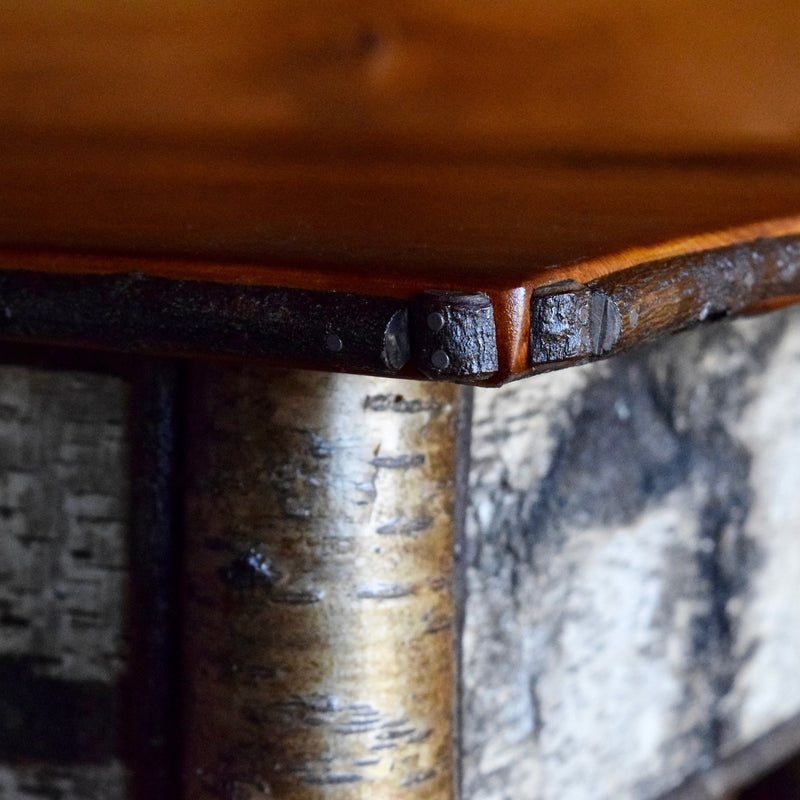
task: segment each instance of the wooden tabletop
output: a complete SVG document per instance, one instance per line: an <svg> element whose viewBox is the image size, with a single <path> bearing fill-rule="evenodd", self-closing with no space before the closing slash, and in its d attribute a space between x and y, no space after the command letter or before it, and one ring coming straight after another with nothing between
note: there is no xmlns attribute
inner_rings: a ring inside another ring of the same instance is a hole
<svg viewBox="0 0 800 800"><path fill-rule="evenodd" d="M242 353L308 366L491 383L608 354L678 327L756 306L779 306L800 293L793 265L800 225L800 67L795 54L800 18L789 1L723 7L717 2L588 2L474 4L443 0L403 4L239 2L233 7L187 2L72 5L11 0L0 11L0 267L5 273L6 337L180 353ZM286 308L283 334L252 329L217 346L220 330L257 324L257 309L243 322L241 304ZM102 325L119 325L139 308L117 290L134 279L148 310L146 336L140 325L114 337ZM479 327L456 342L446 332L483 295ZM393 357L385 354L389 321L408 340ZM466 352L476 330L483 348L492 337L495 356ZM223 309L215 331L197 335L216 307ZM313 315L303 348L290 347ZM431 314L443 314L444 332L426 323ZM74 295L94 275L94 295ZM430 365L435 352L449 356L448 366ZM72 304L84 309L74 318L57 310ZM362 313L376 335L357 332ZM102 311L112 294L119 313Z"/></svg>

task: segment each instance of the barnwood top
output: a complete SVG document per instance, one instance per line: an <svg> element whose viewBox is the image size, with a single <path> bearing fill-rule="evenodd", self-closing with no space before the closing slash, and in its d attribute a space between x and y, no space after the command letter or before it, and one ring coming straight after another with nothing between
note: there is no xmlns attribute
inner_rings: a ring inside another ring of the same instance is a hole
<svg viewBox="0 0 800 800"><path fill-rule="evenodd" d="M496 384L529 373L595 358L699 321L745 310L777 307L800 296L800 91L800 66L794 56L800 21L792 3L771 0L752 8L722 9L713 2L528 4L501 2L487 9L448 0L407 4L401 12L388 4L243 2L231 9L192 2L93 4L91 8L11 0L0 12L0 287L6 311L0 332L7 338L170 353L252 355L304 366Z"/></svg>

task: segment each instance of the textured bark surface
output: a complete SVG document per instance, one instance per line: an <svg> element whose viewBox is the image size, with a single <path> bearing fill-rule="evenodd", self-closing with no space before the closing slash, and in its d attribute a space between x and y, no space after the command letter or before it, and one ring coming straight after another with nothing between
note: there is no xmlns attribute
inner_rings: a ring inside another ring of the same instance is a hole
<svg viewBox="0 0 800 800"><path fill-rule="evenodd" d="M725 784L711 768L748 745L800 713L800 601L800 461L800 313L788 312L706 328L615 359L475 394L471 501L467 515L468 595L463 653L465 800L617 800L652 800L700 772L711 776L692 797L718 797ZM437 671L411 673L409 646L396 648L388 615L437 646L444 664L452 609L436 578L450 574L439 534L446 526L448 484L428 474L452 466L443 430L453 423L451 388L333 376L270 374L226 368L203 369L191 400L208 424L194 427L191 518L200 521L191 588L193 599L224 598L225 607L196 605L186 667L200 677L192 711L225 731L219 738L190 727L198 754L219 745L234 752L254 728L298 753L308 741L336 743L294 763L299 779L363 777L358 783L305 783L304 796L371 797L392 760L399 779L429 776L424 747L443 756L441 772L401 792L431 798L445 782L449 689L415 699L406 726L380 727L403 719L380 680L401 671L410 694L425 694ZM127 391L122 381L94 375L0 367L0 799L8 800L122 800L126 773L118 758L126 563ZM348 656L346 672L370 668L354 699L308 677L330 667L307 656L320 643ZM222 759L222 789L235 799L271 796L229 765ZM286 645L287 630L295 634L285 661L257 654L259 636L277 651ZM325 531L317 554L302 543L308 530ZM245 767L277 764L244 747ZM341 564L351 564L353 580L337 582ZM395 431L376 453L377 432ZM264 701L277 686L286 702ZM341 405L355 387L356 407ZM405 576L394 567L410 555Z"/></svg>
<svg viewBox="0 0 800 800"><path fill-rule="evenodd" d="M0 367L0 799L5 800L113 800L124 796L125 773L119 761L120 681L127 660L123 638L127 560L127 390L121 380L97 375Z"/></svg>
<svg viewBox="0 0 800 800"><path fill-rule="evenodd" d="M796 679L800 656L800 459L800 314L791 310L765 318L722 323L607 362L540 377L495 391L476 390L470 504L467 516L467 605L464 644L465 800L581 800L586 797L649 800L705 770L800 711L800 684Z"/></svg>
<svg viewBox="0 0 800 800"><path fill-rule="evenodd" d="M187 501L184 666L184 781L187 800L234 800L324 798L378 800L400 797L445 800L451 797L452 755L451 705L453 685L452 521L456 387L320 373L285 372L233 367L195 367L191 390Z"/></svg>

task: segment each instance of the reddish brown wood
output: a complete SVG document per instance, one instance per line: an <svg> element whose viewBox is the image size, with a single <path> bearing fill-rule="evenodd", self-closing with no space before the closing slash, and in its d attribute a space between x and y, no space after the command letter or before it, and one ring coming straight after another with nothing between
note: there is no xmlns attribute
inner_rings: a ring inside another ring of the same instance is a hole
<svg viewBox="0 0 800 800"><path fill-rule="evenodd" d="M796 49L800 28L796 5L788 0L765 0L755 5L696 0L525 2L502 0L488 4L441 0L411 0L407 2L242 0L233 6L178 0L69 4L52 0L6 0L0 13L0 113L5 131L70 133L111 138L122 135L227 147L232 138L260 152L277 148L299 152L404 152L414 154L500 154L548 151L672 153L795 149L800 120Z"/></svg>
<svg viewBox="0 0 800 800"><path fill-rule="evenodd" d="M103 203L109 219L78 215L61 234L78 252L59 251L56 239L47 253L15 245L0 253L0 267L66 273L142 273L167 277L386 295L408 300L431 288L487 292L494 306L499 369L487 382L496 383L528 373L529 298L536 287L568 278L586 283L620 273L636 283L644 274L631 268L669 258L676 273L696 254L705 251L708 269L722 268L725 247L762 238L800 233L800 217L781 218L717 232L724 220L740 222L793 208L795 192L800 203L800 177L788 170L759 173L691 169L683 176L677 169L599 170L533 170L529 173L494 167L464 169L474 180L450 173L448 183L427 183L414 168L393 167L375 180L369 206L399 211L386 217L360 215L357 174L341 170L340 202L336 203L336 185L326 184L321 164L306 184L290 181L290 169L284 165L285 204L272 206L287 228L297 226L295 238L284 231L256 242L254 219L247 244L216 252L235 238L234 227L244 225L256 203L218 208L220 219L226 214L231 230L212 242L209 234L185 234L191 218L218 212L198 204L198 214L167 191L162 192L163 212L148 218L137 193L131 197L137 208L115 221L125 181L117 185L118 196ZM756 287L758 294L743 293L738 308L753 303L762 310L790 302L798 289L775 284ZM557 215L541 212L534 177L551 190L548 199L564 209L561 223L573 226L565 239L554 236ZM617 206L608 219L577 214L584 205L607 209L615 201ZM303 211L314 210L313 240L302 239ZM426 191L437 187L450 196L432 202ZM410 175L419 179L388 183L387 175ZM690 234L656 245L659 234ZM44 229L32 232L28 246L48 235ZM25 231L25 219L17 218L8 230ZM104 197L113 187L111 180L98 184ZM200 225L199 232L213 229L210 215ZM147 196L155 207L159 199L155 185ZM315 182L330 193L323 198L314 193ZM415 211L426 204L434 209L429 217ZM503 204L504 187L517 206ZM266 183L249 189L269 196ZM47 213L27 224L42 227ZM344 245L355 242L359 244L351 254ZM688 218L685 208L697 208L697 214ZM477 208L474 228L466 225ZM158 254L158 240L168 255ZM368 195L368 181L359 186Z"/></svg>
<svg viewBox="0 0 800 800"><path fill-rule="evenodd" d="M327 5L244 2L233 9L186 2L39 6L15 0L0 16L0 268L72 273L109 272L412 298L431 288L488 293L494 306L499 364L494 383L527 373L530 297L536 287L567 277L584 283L666 257L677 258L760 237L800 233L800 153L793 136L800 123L799 66L794 54L798 22L792 4L772 0L755 8L723 9L711 2L602 5L590 0L544 7L507 1L482 10L448 0L405 4L402 10L344 0ZM786 303L783 286L775 297L755 296L759 309Z"/></svg>

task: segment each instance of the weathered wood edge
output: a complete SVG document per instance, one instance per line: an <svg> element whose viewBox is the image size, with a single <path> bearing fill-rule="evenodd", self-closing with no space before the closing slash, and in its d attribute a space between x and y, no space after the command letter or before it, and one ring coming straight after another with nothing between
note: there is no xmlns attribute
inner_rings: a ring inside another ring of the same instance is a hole
<svg viewBox="0 0 800 800"><path fill-rule="evenodd" d="M531 313L529 363L534 372L596 360L648 342L658 337L756 308L759 303L779 298L794 299L800 292L800 236L792 235L775 238L761 238L712 250L649 262L600 277L585 284L570 279L534 289L531 297Z"/></svg>
<svg viewBox="0 0 800 800"><path fill-rule="evenodd" d="M435 289L410 297L376 295L365 285L363 293L170 277L162 259L157 261L153 273L130 272L131 258L104 259L77 257L73 274L60 262L57 270L37 269L45 263L0 253L0 339L166 356L241 357L262 359L281 366L494 386L534 374L602 358L702 322L744 312L767 311L800 300L800 220L788 218L680 240L535 272L523 286L458 291ZM146 259L134 262L146 269Z"/></svg>
<svg viewBox="0 0 800 800"><path fill-rule="evenodd" d="M283 366L374 375L438 379L462 383L480 382L497 372L496 333L491 302L485 294L435 291L410 300L349 293L171 279L141 274L57 274L20 270L0 271L0 338L25 342L44 342L133 353L178 356L240 356L262 358Z"/></svg>

